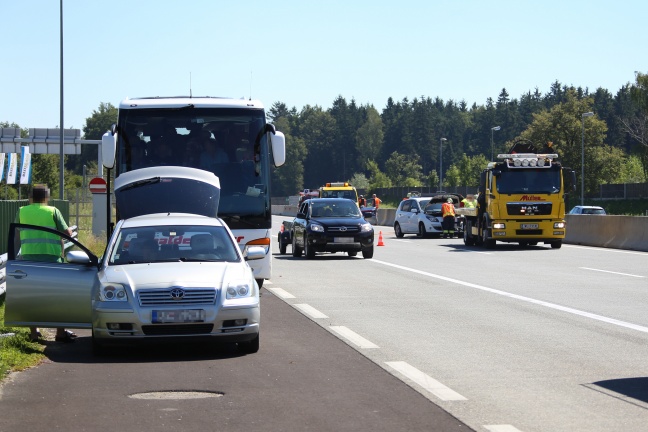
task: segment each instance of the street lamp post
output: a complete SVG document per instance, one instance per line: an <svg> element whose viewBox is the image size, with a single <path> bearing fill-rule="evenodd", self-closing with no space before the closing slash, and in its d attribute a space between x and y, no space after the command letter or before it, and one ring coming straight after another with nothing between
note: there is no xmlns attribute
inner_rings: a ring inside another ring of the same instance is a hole
<svg viewBox="0 0 648 432"><path fill-rule="evenodd" d="M439 192L443 190L442 184L443 184L442 161L443 163L442 148L443 142L448 140L445 138L440 138L440 161L439 180Z"/></svg>
<svg viewBox="0 0 648 432"><path fill-rule="evenodd" d="M584 205L584 149L584 121L586 117L590 117L594 115L594 112L587 112L582 114L582 131L581 154L581 205Z"/></svg>
<svg viewBox="0 0 648 432"><path fill-rule="evenodd" d="M500 126L496 126L491 128L491 161L494 161L494 146L493 133L494 131L498 131L502 128Z"/></svg>

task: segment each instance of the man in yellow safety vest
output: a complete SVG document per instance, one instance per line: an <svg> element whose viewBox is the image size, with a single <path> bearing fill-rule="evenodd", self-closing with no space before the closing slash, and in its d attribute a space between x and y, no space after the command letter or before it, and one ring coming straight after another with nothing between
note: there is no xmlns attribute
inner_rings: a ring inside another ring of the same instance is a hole
<svg viewBox="0 0 648 432"><path fill-rule="evenodd" d="M33 186L29 205L21 207L17 213L15 221L17 223L42 226L58 230L72 236L72 231L65 221L61 213L57 208L48 205L50 193L48 186L38 184ZM22 260L54 262L63 262L63 247L60 237L41 231L21 229L20 236L20 251ZM62 328L57 328L55 340L62 342L72 342L77 335ZM36 341L41 335L36 327L30 327L32 341Z"/></svg>

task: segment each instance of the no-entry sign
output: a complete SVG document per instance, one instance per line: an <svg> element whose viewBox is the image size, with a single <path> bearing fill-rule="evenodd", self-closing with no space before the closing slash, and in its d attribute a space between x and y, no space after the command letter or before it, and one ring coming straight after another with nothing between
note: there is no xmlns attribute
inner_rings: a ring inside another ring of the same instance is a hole
<svg viewBox="0 0 648 432"><path fill-rule="evenodd" d="M106 193L107 189L106 185L106 181L102 178L100 177L96 177L91 180L90 179L89 186L90 192L94 194L99 193Z"/></svg>

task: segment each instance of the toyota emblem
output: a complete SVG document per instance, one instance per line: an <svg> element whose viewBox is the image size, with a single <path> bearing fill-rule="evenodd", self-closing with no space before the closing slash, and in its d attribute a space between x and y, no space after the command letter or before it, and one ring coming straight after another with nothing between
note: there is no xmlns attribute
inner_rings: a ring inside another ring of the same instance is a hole
<svg viewBox="0 0 648 432"><path fill-rule="evenodd" d="M170 294L172 299L177 301L182 300L185 294L185 291L181 288L172 288Z"/></svg>
<svg viewBox="0 0 648 432"><path fill-rule="evenodd" d="M339 228L339 231L347 231L347 227L343 226Z"/></svg>

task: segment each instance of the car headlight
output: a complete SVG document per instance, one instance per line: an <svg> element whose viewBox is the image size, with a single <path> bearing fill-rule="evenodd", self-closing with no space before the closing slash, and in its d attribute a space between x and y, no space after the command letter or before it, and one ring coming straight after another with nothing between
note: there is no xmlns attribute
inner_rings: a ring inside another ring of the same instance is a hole
<svg viewBox="0 0 648 432"><path fill-rule="evenodd" d="M99 292L99 297L100 301L115 302L123 302L128 301L128 298L125 287L121 284L113 283L102 283Z"/></svg>
<svg viewBox="0 0 648 432"><path fill-rule="evenodd" d="M232 281L227 285L226 292L226 299L232 299L247 298L252 296L254 291L254 286L250 285L250 281L241 280L237 281Z"/></svg>
<svg viewBox="0 0 648 432"><path fill-rule="evenodd" d="M370 223L360 224L360 231L363 232L369 232L373 229L371 224Z"/></svg>
<svg viewBox="0 0 648 432"><path fill-rule="evenodd" d="M310 230L313 232L324 232L324 228L322 225L316 224L311 224L310 226Z"/></svg>

